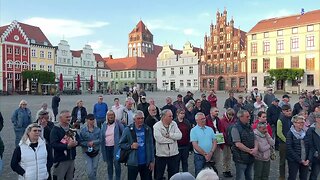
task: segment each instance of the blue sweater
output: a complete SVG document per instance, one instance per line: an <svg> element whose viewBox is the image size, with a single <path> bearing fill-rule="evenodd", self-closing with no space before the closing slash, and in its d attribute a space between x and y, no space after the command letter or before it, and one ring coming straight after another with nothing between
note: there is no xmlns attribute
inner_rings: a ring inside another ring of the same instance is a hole
<svg viewBox="0 0 320 180"><path fill-rule="evenodd" d="M97 103L94 105L93 112L95 119L104 119L106 118L106 114L108 110L108 107L106 103L102 102L103 103Z"/></svg>

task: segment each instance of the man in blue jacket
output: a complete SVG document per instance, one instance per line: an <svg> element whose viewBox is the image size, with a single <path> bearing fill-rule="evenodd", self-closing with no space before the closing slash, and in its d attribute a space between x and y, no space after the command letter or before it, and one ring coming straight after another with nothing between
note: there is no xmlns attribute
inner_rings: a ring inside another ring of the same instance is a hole
<svg viewBox="0 0 320 180"><path fill-rule="evenodd" d="M70 127L71 113L67 110L62 110L59 115L59 124L53 127L50 134L50 142L54 152L54 156L53 163L54 161L53 179L56 180L73 179L74 172L75 166L75 162L74 162L76 155L76 146L78 145L79 137L75 131L72 137L66 134L71 134L68 132L71 132Z"/></svg>
<svg viewBox="0 0 320 180"><path fill-rule="evenodd" d="M121 149L129 150L130 148L131 152L129 155L127 163L128 171L128 180L136 180L139 173L142 180L150 179L150 175L154 168L154 148L153 143L152 132L151 128L144 124L144 115L142 111L138 110L134 115L134 123L125 128L119 143Z"/></svg>
<svg viewBox="0 0 320 180"><path fill-rule="evenodd" d="M97 123L97 125L100 129L101 128L101 124L106 121L106 114L108 110L108 107L106 103L104 102L103 101L103 97L104 96L100 95L98 97L98 102L94 105L93 109L93 113Z"/></svg>

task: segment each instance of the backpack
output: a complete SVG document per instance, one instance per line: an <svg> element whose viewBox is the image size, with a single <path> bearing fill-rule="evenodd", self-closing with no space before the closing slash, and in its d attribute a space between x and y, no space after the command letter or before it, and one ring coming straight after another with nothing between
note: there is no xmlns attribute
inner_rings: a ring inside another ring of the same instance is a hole
<svg viewBox="0 0 320 180"><path fill-rule="evenodd" d="M124 163L126 164L128 160L130 154L132 150L133 149L127 149L129 150L119 148L119 149L116 155L116 160L120 163ZM133 140L133 142L137 142L137 140L135 132L133 127L129 127L131 136Z"/></svg>

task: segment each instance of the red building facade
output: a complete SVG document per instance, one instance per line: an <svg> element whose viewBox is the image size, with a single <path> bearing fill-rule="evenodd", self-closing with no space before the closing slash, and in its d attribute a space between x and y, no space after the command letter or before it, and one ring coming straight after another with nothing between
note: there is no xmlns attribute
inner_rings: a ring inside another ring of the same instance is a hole
<svg viewBox="0 0 320 180"><path fill-rule="evenodd" d="M0 28L2 56L1 62L2 64L2 74L1 78L2 88L0 90L8 92L23 91L26 87L26 82L24 82L21 75L22 71L29 69L30 65L30 43L28 38L26 34L23 29L17 21L14 21L9 25L1 27Z"/></svg>
<svg viewBox="0 0 320 180"><path fill-rule="evenodd" d="M199 66L200 78L200 90L225 90L244 91L246 87L246 35L245 37L246 32L240 30L234 27L234 22L233 18L227 23L227 12L225 9L223 13L217 11L216 16L216 23L214 26L211 22L210 29L210 36L205 35L204 40L204 56L201 61Z"/></svg>

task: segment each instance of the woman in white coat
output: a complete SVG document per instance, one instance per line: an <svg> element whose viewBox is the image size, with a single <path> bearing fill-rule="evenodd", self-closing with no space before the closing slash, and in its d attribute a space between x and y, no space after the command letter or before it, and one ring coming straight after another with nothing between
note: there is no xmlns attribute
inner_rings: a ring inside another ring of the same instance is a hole
<svg viewBox="0 0 320 180"><path fill-rule="evenodd" d="M51 150L46 147L45 141L40 137L41 131L41 127L36 123L32 123L27 127L21 140L19 144L15 149L11 161L11 166L12 170L19 174L18 180L42 180L51 179L48 176L48 167L52 167L52 153L46 150Z"/></svg>

